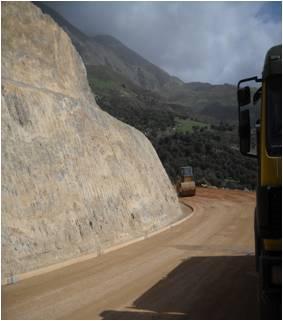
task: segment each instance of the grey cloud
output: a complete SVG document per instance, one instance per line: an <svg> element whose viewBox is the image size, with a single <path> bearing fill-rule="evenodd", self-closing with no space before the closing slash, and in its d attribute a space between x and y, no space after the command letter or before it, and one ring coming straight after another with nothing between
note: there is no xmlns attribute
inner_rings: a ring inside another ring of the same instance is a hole
<svg viewBox="0 0 283 321"><path fill-rule="evenodd" d="M153 63L159 66L171 74L177 76L185 81L199 81L215 83L235 83L240 78L256 74L260 76L265 52L270 46L281 43L281 19L272 19L272 10L268 10L269 3L259 2L72 2L58 3L54 2L50 5L80 29L89 35L102 34L110 34L117 38L130 48L134 50Z"/></svg>

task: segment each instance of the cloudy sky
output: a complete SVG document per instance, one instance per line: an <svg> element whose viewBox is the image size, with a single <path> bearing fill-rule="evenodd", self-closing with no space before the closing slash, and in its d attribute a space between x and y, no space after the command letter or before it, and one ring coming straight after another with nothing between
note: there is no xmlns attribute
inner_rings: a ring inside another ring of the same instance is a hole
<svg viewBox="0 0 283 321"><path fill-rule="evenodd" d="M45 3L58 12L79 29L90 36L98 34L110 34L151 62L159 66L172 75L175 75L186 82L197 81L215 83L235 83L241 78L257 75L260 75L265 53L269 47L281 43L282 37L282 27L281 2L182 2L106 2L49 2Z"/></svg>

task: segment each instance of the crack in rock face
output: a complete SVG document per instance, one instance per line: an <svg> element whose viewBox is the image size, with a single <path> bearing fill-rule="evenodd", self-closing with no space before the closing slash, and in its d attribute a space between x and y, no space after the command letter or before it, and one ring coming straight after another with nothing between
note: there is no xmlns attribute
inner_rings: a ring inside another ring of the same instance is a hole
<svg viewBox="0 0 283 321"><path fill-rule="evenodd" d="M43 14L40 9L27 2L2 2L2 273L2 277L20 274L87 254L98 253L102 250L144 235L149 232L160 229L182 217L177 197L154 149L145 136L135 129L115 119L100 109L97 105L88 84L84 65L66 33L47 15Z"/></svg>
<svg viewBox="0 0 283 321"><path fill-rule="evenodd" d="M26 126L29 122L29 112L28 107L25 100L15 93L12 93L11 95L7 97L7 105L10 116L17 122L22 126Z"/></svg>

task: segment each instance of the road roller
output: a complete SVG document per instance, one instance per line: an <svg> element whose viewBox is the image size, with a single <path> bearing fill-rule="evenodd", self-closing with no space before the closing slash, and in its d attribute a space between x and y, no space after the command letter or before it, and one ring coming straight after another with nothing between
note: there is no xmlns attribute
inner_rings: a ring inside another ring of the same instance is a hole
<svg viewBox="0 0 283 321"><path fill-rule="evenodd" d="M195 182L193 179L193 171L191 166L187 166L185 167L181 167L179 170L179 175L176 186L178 197L194 196L196 192L196 187Z"/></svg>

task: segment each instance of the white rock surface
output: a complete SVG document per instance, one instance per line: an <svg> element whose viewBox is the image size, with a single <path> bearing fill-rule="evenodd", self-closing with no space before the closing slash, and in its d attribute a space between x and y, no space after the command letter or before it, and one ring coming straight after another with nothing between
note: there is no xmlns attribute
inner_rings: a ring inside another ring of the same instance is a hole
<svg viewBox="0 0 283 321"><path fill-rule="evenodd" d="M82 61L65 32L58 27L49 16L43 15L39 9L30 3L24 2L2 2L2 278L33 270L89 253L98 253L103 249L132 239L163 227L179 219L182 215L176 195L153 147L143 134L131 127L113 118L98 107L88 85L85 68Z"/></svg>

